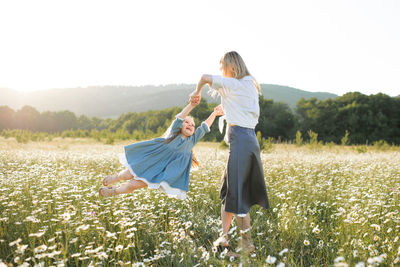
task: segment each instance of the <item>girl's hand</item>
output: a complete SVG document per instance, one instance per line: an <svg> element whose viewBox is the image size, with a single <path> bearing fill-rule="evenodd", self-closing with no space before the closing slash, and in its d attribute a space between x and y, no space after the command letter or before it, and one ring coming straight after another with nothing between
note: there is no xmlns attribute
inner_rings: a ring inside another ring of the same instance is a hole
<svg viewBox="0 0 400 267"><path fill-rule="evenodd" d="M192 102L194 103L198 103L196 104L197 106L200 102L201 98L201 94L196 91L194 91L189 95L189 99L192 104Z"/></svg>
<svg viewBox="0 0 400 267"><path fill-rule="evenodd" d="M214 112L216 116L222 116L226 114L224 112L221 105L218 105L218 106L214 108Z"/></svg>
<svg viewBox="0 0 400 267"><path fill-rule="evenodd" d="M201 97L199 96L194 96L189 98L190 102L190 103L192 106L196 106L200 103Z"/></svg>

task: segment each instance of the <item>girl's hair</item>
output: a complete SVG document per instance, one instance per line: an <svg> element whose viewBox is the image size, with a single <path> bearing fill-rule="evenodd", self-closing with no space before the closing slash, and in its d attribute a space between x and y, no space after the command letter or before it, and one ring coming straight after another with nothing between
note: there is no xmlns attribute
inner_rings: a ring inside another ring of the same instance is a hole
<svg viewBox="0 0 400 267"><path fill-rule="evenodd" d="M227 53L221 58L220 62L222 65L224 69L229 65L233 68L230 70L234 73L234 78L239 79L243 78L243 77L251 75L246 66L244 61L240 55L235 51L231 51ZM253 80L256 88L259 95L261 95L261 90L260 86L254 77L253 76Z"/></svg>
<svg viewBox="0 0 400 267"><path fill-rule="evenodd" d="M174 140L180 133L180 131L179 131L173 135L169 137L168 137L170 129L168 129L166 133L163 136L167 139L165 139L164 143L167 144ZM192 168L199 167L199 163L196 158L192 149L192 161L191 166ZM188 116L184 119L189 118L193 118L189 116Z"/></svg>

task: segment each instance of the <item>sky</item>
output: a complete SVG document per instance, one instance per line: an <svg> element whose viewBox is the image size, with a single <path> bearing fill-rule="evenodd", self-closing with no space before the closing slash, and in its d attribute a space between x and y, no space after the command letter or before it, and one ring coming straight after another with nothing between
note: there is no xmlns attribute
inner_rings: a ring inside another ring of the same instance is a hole
<svg viewBox="0 0 400 267"><path fill-rule="evenodd" d="M172 0L123 1L85 0L0 0L0 87L12 88L24 92L35 90L106 85L154 85L187 83L196 84L202 74L220 74L219 61L225 52L235 50L242 56L251 74L261 83L284 85L315 92L328 92L340 95L353 90L366 94L384 93L393 96L400 95L400 1L394 0L314 0L251 0L247 1L227 0L210 1Z"/></svg>

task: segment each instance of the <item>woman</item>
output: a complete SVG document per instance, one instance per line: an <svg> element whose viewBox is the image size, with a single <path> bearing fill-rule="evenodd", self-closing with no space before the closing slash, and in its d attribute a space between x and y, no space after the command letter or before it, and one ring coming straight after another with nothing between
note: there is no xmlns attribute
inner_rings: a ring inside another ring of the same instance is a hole
<svg viewBox="0 0 400 267"><path fill-rule="evenodd" d="M227 125L225 140L229 142L230 151L227 166L224 172L220 196L222 201L221 214L223 233L213 244L228 247L228 233L233 216L235 213L242 237L242 247L244 251L249 253L255 250L250 231L250 206L257 204L267 209L270 208L264 178L263 169L260 157L260 148L255 133L255 127L258 122L259 112L259 97L261 93L259 84L250 74L241 56L235 50L225 54L220 62L221 66L222 76L214 75L202 75L196 90L191 95L192 100L201 98L201 91L204 85L209 84L211 96L220 95L222 107L226 117Z"/></svg>

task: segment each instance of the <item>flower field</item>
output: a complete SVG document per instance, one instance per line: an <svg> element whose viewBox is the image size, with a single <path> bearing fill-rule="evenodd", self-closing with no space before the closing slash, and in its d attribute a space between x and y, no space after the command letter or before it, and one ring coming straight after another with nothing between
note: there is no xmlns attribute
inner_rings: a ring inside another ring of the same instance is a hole
<svg viewBox="0 0 400 267"><path fill-rule="evenodd" d="M106 145L86 139L55 139L50 142L31 142L27 144L20 144L12 139L0 139L0 266L223 266L393 266L400 265L400 151L397 147L385 150L363 149L362 153L353 147L330 146L313 149L306 146L274 145L271 151L262 153L262 157L271 209L264 210L256 206L251 209L252 227L251 233L256 247L256 253L235 258L226 256L226 252L217 250L212 244L221 230L219 190L220 178L228 156L228 150L219 148L219 144L201 143L194 148L201 167L191 172L189 197L185 200L178 200L149 189L140 189L131 194L103 199L98 196L98 190L105 175L122 171L117 155L122 152L124 143ZM234 221L230 236L230 243L233 248L239 247L240 233Z"/></svg>

